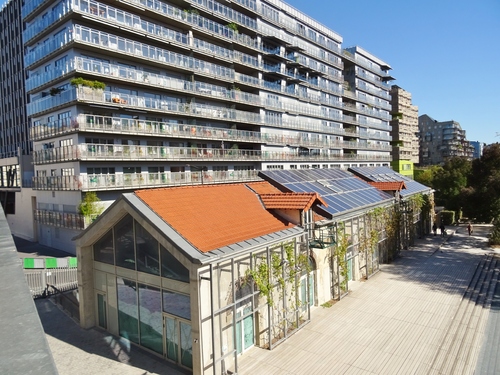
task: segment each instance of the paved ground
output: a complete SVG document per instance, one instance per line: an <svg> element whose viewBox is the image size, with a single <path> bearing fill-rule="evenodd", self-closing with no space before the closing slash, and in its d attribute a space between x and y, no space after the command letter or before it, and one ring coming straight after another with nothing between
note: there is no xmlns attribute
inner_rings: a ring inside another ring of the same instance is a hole
<svg viewBox="0 0 500 375"><path fill-rule="evenodd" d="M429 236L418 241L415 247L405 252L395 263L382 266L381 272L366 282L352 284L350 294L330 308L316 307L312 313L312 322L272 351L253 347L239 358L239 375L282 374L451 374L473 374L478 359L491 366L477 370L476 374L495 374L500 372L491 358L496 358L500 335L484 334L486 327L500 327L500 292L497 290L490 310L479 307L479 313L469 313L476 318L474 325L470 322L454 327L462 321L456 318L458 313L466 308L476 308L464 295L478 265L492 250L486 247L487 227L475 226L474 237L466 236L466 228L450 228L451 237ZM57 366L60 374L182 374L167 363L101 330L83 330L48 300L37 300L36 304ZM440 356L441 352L451 352L448 341L461 343L455 358L465 355L467 365L459 368L453 356ZM461 325L465 331L477 332L472 339L457 340ZM493 348L490 352L480 351L481 346ZM499 320L494 320L494 312Z"/></svg>
<svg viewBox="0 0 500 375"><path fill-rule="evenodd" d="M97 329L84 330L80 328L78 324L63 312L49 299L37 299L35 303L45 332L48 343L58 370L59 375L93 375L97 374L110 375L142 375L151 374L174 375L184 375L185 373L178 370L159 358L101 330Z"/></svg>
<svg viewBox="0 0 500 375"><path fill-rule="evenodd" d="M272 351L254 348L245 353L239 360L239 375L262 374L385 374L473 374L481 344L487 338L483 334L488 315L481 306L476 306L467 299L462 298L479 263L491 250L486 248L486 234L489 228L476 226L473 238L465 235L465 228L461 228L441 247L442 238L431 236L419 241L413 250L403 252L402 257L392 264L382 266L381 272L366 282L359 283L349 295L330 308L319 307L314 310L310 324ZM477 318L472 322L457 318L460 310L468 316L467 308L479 309L469 315ZM499 374L500 368L488 370L485 374ZM498 335L490 345L498 350ZM449 233L453 233L456 228L450 227ZM456 348L451 345L456 342L460 344Z"/></svg>

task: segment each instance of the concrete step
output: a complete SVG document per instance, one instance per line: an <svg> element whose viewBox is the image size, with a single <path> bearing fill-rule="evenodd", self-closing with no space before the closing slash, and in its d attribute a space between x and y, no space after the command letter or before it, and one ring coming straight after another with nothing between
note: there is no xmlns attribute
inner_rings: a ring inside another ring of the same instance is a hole
<svg viewBox="0 0 500 375"><path fill-rule="evenodd" d="M430 366L436 374L472 374L479 352L480 338L485 326L495 287L499 277L499 261L491 255L487 255L479 263L473 276L455 313L442 337L440 347Z"/></svg>

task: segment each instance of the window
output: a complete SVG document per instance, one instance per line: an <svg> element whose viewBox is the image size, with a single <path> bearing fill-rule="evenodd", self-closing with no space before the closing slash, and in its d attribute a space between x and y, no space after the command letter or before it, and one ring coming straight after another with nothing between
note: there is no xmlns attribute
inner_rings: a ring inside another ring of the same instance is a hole
<svg viewBox="0 0 500 375"><path fill-rule="evenodd" d="M114 265L114 260L113 237L112 230L110 230L93 245L94 260L97 261Z"/></svg>
<svg viewBox="0 0 500 375"><path fill-rule="evenodd" d="M62 168L61 171L61 176L73 176L74 174L74 168Z"/></svg>
<svg viewBox="0 0 500 375"><path fill-rule="evenodd" d="M137 282L118 277L117 282L118 315L119 335L135 343L139 343L138 315L137 286Z"/></svg>
<svg viewBox="0 0 500 375"><path fill-rule="evenodd" d="M139 271L155 275L160 275L159 264L159 252L158 241L142 226L139 223L135 222L135 239L137 259L137 271Z"/></svg>
<svg viewBox="0 0 500 375"><path fill-rule="evenodd" d="M189 270L183 266L181 262L176 259L164 246L160 245L161 263L161 277L168 278L188 283L189 281Z"/></svg>
<svg viewBox="0 0 500 375"><path fill-rule="evenodd" d="M135 262L136 264L134 248L133 223L133 220L131 216L127 215L114 227L115 239L116 261L117 266L131 269L135 270Z"/></svg>
<svg viewBox="0 0 500 375"><path fill-rule="evenodd" d="M177 293L165 290L164 289L162 293L163 299L163 311L166 313L177 316L183 318L187 320L191 320L190 309L190 296Z"/></svg>
<svg viewBox="0 0 500 375"><path fill-rule="evenodd" d="M139 313L140 330L140 343L141 345L161 354L163 353L163 324L161 312L161 296L160 289L142 284L138 284Z"/></svg>

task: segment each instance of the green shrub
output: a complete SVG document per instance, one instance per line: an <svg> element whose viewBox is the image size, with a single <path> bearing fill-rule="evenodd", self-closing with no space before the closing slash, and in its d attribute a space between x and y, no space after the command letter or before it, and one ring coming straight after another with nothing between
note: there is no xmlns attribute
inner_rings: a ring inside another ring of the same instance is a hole
<svg viewBox="0 0 500 375"><path fill-rule="evenodd" d="M493 228L490 234L489 239L489 245L500 245L500 218L498 218L494 221L493 226Z"/></svg>
<svg viewBox="0 0 500 375"><path fill-rule="evenodd" d="M100 89L104 90L106 88L106 84L102 82L95 80L94 81L85 79L81 77L75 77L77 78L73 78L70 82L71 85L75 87L80 86L84 86L95 89Z"/></svg>
<svg viewBox="0 0 500 375"><path fill-rule="evenodd" d="M444 210L440 212L441 216L441 220L442 224L447 225L451 225L455 223L455 212L453 211Z"/></svg>

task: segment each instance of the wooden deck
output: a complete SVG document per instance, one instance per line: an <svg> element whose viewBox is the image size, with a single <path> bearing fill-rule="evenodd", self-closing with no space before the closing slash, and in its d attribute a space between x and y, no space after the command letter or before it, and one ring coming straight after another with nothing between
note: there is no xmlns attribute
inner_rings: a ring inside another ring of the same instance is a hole
<svg viewBox="0 0 500 375"><path fill-rule="evenodd" d="M317 307L313 310L311 323L272 351L253 348L238 358L238 375L263 374L386 374L473 374L478 358L490 309L494 289L499 276L499 263L489 250L484 250L484 239L465 236L463 228L437 251L439 236L421 240L413 250L404 252L402 258L393 264L383 266L382 271L366 282L358 283L350 294L330 308Z"/></svg>

